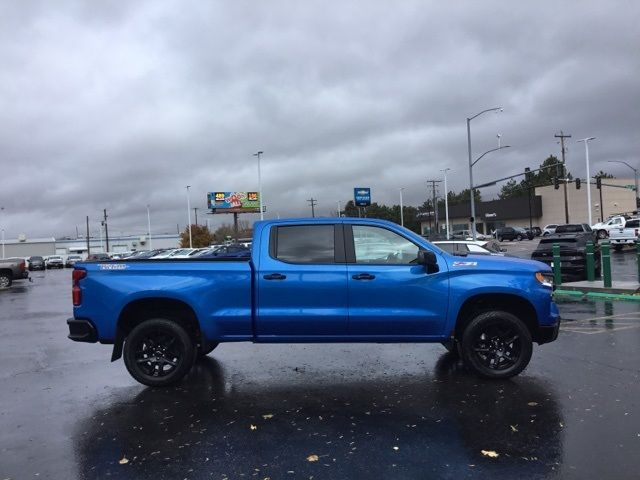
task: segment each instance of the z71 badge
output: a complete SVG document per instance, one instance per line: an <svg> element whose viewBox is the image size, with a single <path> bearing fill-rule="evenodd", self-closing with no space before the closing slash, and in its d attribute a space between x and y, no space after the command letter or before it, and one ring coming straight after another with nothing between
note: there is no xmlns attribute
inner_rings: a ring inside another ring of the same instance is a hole
<svg viewBox="0 0 640 480"><path fill-rule="evenodd" d="M454 261L453 263L453 267L473 267L477 266L477 262L473 261Z"/></svg>

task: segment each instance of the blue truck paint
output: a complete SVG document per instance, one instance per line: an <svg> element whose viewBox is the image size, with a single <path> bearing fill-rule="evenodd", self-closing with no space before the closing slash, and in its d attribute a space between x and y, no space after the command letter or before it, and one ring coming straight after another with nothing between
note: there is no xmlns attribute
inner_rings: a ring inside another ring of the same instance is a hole
<svg viewBox="0 0 640 480"><path fill-rule="evenodd" d="M251 260L236 259L225 261L195 259L120 261L96 263L78 263L75 268L86 270L87 276L79 282L83 302L73 310L76 321L89 323L95 332L85 338L94 338L103 343L118 342L118 322L124 309L133 302L168 299L181 302L194 312L203 340L209 342L245 341L264 342L446 342L451 340L463 305L479 295L498 295L515 297L530 304L535 312L537 327L555 327L555 333L544 336L544 341L555 340L559 318L557 309L551 299L551 289L536 279L536 272L550 273L550 268L543 263L509 257L479 256L458 257L444 252L416 234L390 222L373 219L297 219L255 222ZM396 233L423 249L434 253L438 272L426 273L424 265L380 264L339 263L319 264L292 264L273 258L270 249L270 236L273 228L297 225L316 225L329 224L345 230L353 225L375 226ZM362 274L372 276L372 281L355 278ZM283 279L267 279L279 274Z"/></svg>

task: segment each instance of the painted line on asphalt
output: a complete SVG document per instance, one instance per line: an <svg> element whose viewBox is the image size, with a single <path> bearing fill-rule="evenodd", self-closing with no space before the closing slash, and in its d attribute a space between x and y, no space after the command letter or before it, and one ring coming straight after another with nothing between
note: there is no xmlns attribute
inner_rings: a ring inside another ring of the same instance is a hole
<svg viewBox="0 0 640 480"><path fill-rule="evenodd" d="M640 329L640 324L638 325L610 326L610 327L598 325L595 325L591 327L587 326L563 327L561 329L562 331L567 332L578 333L590 335L624 330L635 329Z"/></svg>

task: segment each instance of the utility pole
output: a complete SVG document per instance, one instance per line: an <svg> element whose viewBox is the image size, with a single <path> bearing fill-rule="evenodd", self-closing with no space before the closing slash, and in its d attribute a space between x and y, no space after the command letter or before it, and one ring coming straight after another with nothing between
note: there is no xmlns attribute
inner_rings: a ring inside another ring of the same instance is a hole
<svg viewBox="0 0 640 480"><path fill-rule="evenodd" d="M106 248L106 253L110 252L109 251L109 244L108 229L107 218L108 218L106 209L104 209L104 219L102 223L105 228Z"/></svg>
<svg viewBox="0 0 640 480"><path fill-rule="evenodd" d="M431 183L432 189L432 203L434 211L434 228L437 234L439 232L438 218L437 205L437 188L436 184L441 183L443 180L427 180L427 183Z"/></svg>
<svg viewBox="0 0 640 480"><path fill-rule="evenodd" d="M315 218L315 206L317 203L317 199L312 198L306 200L310 204L312 212L312 217Z"/></svg>
<svg viewBox="0 0 640 480"><path fill-rule="evenodd" d="M565 153L564 138L571 138L571 135L564 135L562 130L559 135L557 133L554 138L560 138L561 144L562 161L563 169L564 190L565 212L565 223L569 224L568 198L567 193L567 181L566 174L567 176L565 158Z"/></svg>
<svg viewBox="0 0 640 480"><path fill-rule="evenodd" d="M197 211L199 208L197 207L192 208L194 209L195 217L195 225L198 226Z"/></svg>

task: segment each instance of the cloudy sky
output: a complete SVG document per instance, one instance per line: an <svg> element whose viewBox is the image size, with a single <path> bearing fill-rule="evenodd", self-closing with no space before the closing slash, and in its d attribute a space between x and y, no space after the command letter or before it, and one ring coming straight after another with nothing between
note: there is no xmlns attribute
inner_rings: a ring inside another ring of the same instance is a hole
<svg viewBox="0 0 640 480"><path fill-rule="evenodd" d="M596 135L590 149L593 171L603 169L621 177L633 173L625 166L606 162L620 159L640 168L640 3L633 1L525 2L361 1L101 1L4 1L0 2L0 207L0 224L10 239L24 232L28 237L74 235L88 214L96 232L103 207L109 209L111 233L145 233L147 204L151 204L152 230L172 233L186 224L186 185L191 185L191 204L205 210L207 190L257 190L257 164L253 153L262 149L262 178L267 217L309 215L308 198L318 199L317 214L328 215L353 196L353 186L371 186L374 201L398 204L398 189L403 186L405 204L420 205L427 194L427 179L442 178L441 169L448 168L450 190L468 188L466 118L492 106L504 106L504 113L488 113L471 122L474 157L497 145L497 133L511 148L485 156L473 171L477 184L539 165L550 154L561 155L554 135L561 130L573 136L568 143L568 168L576 176L585 177L584 147L574 140ZM485 199L496 195L496 189L482 191Z"/></svg>

